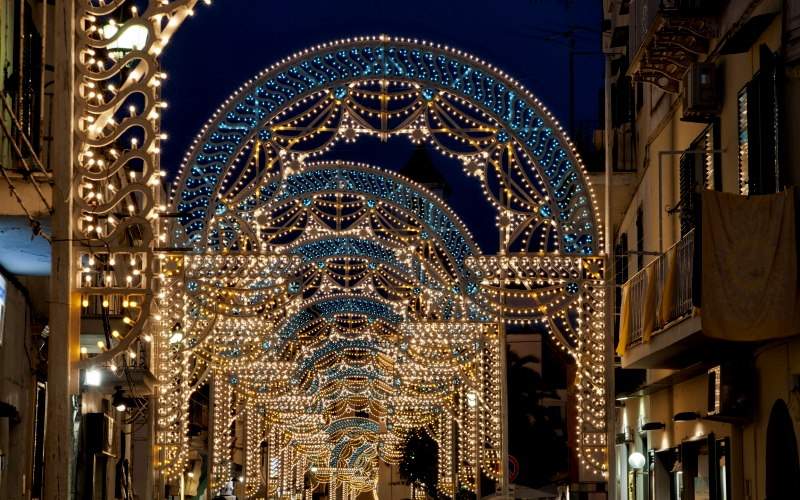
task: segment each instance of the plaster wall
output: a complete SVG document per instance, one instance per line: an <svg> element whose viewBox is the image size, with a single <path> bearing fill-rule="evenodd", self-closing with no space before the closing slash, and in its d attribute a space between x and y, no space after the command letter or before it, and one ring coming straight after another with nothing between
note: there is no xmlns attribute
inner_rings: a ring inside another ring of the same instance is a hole
<svg viewBox="0 0 800 500"><path fill-rule="evenodd" d="M0 500L21 500L29 498L29 492L31 485L31 471L33 427L33 397L35 386L35 378L32 372L30 345L31 332L30 309L22 293L9 280L6 292L6 311L4 323L4 341L0 351L0 400L16 408L19 414L20 419L0 418L0 454L5 454L4 469L0 471Z"/></svg>

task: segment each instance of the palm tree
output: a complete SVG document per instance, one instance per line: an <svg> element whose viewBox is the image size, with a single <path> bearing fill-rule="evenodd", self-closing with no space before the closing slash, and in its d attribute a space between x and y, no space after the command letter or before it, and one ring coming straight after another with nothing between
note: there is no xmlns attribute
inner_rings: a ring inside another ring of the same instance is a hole
<svg viewBox="0 0 800 500"><path fill-rule="evenodd" d="M419 428L411 431L406 439L403 457L399 465L399 472L401 477L405 482L413 487L424 487L431 498L438 499L437 489L438 483L438 445L425 428Z"/></svg>
<svg viewBox="0 0 800 500"><path fill-rule="evenodd" d="M541 404L543 399L550 398L559 399L558 395L532 366L539 361L535 356L520 356L509 349L507 353L507 370L509 413L509 452L518 460L520 467L515 483L533 487L540 487L548 483L558 473L566 470L568 451L565 433L559 434L558 430L563 430L563 422L551 415L547 408Z"/></svg>

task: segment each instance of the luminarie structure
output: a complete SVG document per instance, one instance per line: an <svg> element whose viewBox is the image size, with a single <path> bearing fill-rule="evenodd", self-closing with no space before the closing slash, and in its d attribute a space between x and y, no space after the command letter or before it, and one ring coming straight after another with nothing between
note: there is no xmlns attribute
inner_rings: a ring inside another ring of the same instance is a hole
<svg viewBox="0 0 800 500"><path fill-rule="evenodd" d="M398 461L403 437L410 429L429 425L440 446L440 489L452 496L459 486L474 488L476 466L493 476L502 468L502 344L504 323L543 323L557 343L577 360L578 450L584 467L602 475L606 466L605 333L602 242L590 188L569 140L541 103L505 74L464 53L428 43L383 36L345 40L319 46L276 64L245 84L219 108L188 153L166 204L159 201L159 82L167 76L155 69L159 52L195 2L177 1L158 4L126 22L148 27L147 42L116 60L108 51L125 24L108 39L100 27L117 5L86 7L81 13L81 132L75 169L76 260L82 265L73 285L87 301L124 301L125 318L105 351L81 365L114 364L136 342L151 341L158 384L155 465L168 479L181 476L187 468L189 400L193 392L208 384L212 403L211 448L212 487L218 487L233 474L232 434L244 433L243 477L248 495L283 495L296 489L309 469L348 497L376 487L377 460ZM501 251L498 255L483 255L465 226L441 199L414 182L373 166L338 161L329 154L338 141L356 142L364 135L405 135L460 160L465 174L480 182L494 214ZM131 94L144 96L144 110L127 101Z"/></svg>

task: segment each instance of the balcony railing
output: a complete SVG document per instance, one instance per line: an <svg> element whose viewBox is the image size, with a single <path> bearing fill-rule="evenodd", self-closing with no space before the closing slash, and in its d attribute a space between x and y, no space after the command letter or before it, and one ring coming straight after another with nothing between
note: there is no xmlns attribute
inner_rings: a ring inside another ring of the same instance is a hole
<svg viewBox="0 0 800 500"><path fill-rule="evenodd" d="M631 278L625 286L629 287L628 305L623 308L623 314L627 314L628 326L626 350L642 343L648 335L656 335L664 330L670 324L692 312L693 279L694 231L691 231L678 242Z"/></svg>
<svg viewBox="0 0 800 500"><path fill-rule="evenodd" d="M690 64L698 61L698 55L707 53L710 40L717 35L717 24L714 18L718 16L723 4L722 0L632 0L630 10L629 49L632 56L629 74L636 81L643 81L654 85L667 92L677 93L681 82Z"/></svg>

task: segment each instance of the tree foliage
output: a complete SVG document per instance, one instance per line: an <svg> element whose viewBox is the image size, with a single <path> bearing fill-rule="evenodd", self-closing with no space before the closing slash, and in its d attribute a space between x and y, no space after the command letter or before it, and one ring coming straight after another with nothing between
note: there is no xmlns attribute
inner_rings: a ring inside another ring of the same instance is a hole
<svg viewBox="0 0 800 500"><path fill-rule="evenodd" d="M548 483L556 474L566 470L568 450L565 436L561 420L554 417L542 403L542 399L549 398L559 399L558 395L532 366L538 359L533 356L521 356L508 349L507 358L509 417L509 451L517 460L520 466L518 475L514 483L537 488Z"/></svg>
<svg viewBox="0 0 800 500"><path fill-rule="evenodd" d="M411 431L405 442L403 457L399 465L400 476L407 484L425 488L431 497L438 498L437 490L438 480L438 445L425 428L419 428Z"/></svg>

